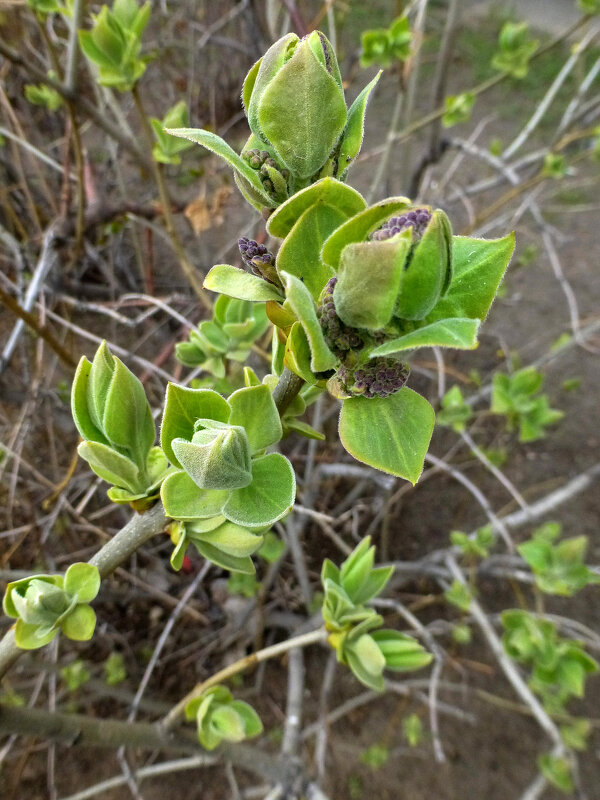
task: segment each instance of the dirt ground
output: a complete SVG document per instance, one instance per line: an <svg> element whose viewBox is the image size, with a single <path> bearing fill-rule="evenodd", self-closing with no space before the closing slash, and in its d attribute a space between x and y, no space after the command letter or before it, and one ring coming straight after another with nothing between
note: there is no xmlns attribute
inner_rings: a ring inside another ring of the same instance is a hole
<svg viewBox="0 0 600 800"><path fill-rule="evenodd" d="M452 658L443 676L452 688L440 690L439 699L460 708L466 719L441 714L441 734L446 760L442 765L434 761L425 705L414 699L389 694L353 711L331 727L324 790L332 800L429 800L433 797L446 800L519 798L537 773L536 758L549 748L536 723L520 710L505 708L501 701L517 702L476 631L466 650L442 639ZM544 440L520 446L494 416L482 415L477 432L487 447L506 448L509 455L502 471L532 501L579 474L598 460L600 376L597 355L575 346L553 360L544 373L552 406L564 410L565 418ZM446 365L464 375L475 367L484 378L510 355L527 365L547 351L560 334L569 331L568 307L530 216L525 215L517 228L517 251L501 298L497 300L483 330L479 349L474 353L450 353ZM584 322L597 318L600 301L598 201L598 167L587 163L585 176L579 171L544 194L548 221L562 232L558 253ZM390 559L412 560L447 545L449 530L472 530L486 521L472 497L444 474L421 484L393 507L389 531ZM156 641L165 612L149 604L142 591L118 580L98 607L104 642L76 648L82 658L99 665L108 654L110 645L125 652L130 675L122 690L131 698L144 665L135 662L143 646ZM211 637L186 622L174 634L173 650L155 674L148 694L167 703L211 667ZM508 142L545 90L533 81L521 95L526 102L515 104L515 86L507 83L479 99L473 120L455 131L466 139L481 119L490 118L481 141L483 147L498 135ZM286 671L276 662L244 680L241 695L254 703L265 724L264 748L277 753L286 687ZM111 751L56 747L58 798L121 772L118 760ZM26 742L0 774L1 800L46 800L46 746ZM223 800L234 796L219 767L155 778L141 785L144 800L185 796L189 800ZM589 536L589 562L600 564L600 492L591 488L551 515L564 524L565 534ZM226 260L225 246L248 219L239 197L232 193L225 208L223 225L188 243L204 269L216 258ZM457 617L445 607L436 584L426 580L403 584L399 597L408 604L416 602L421 621ZM364 152L383 142L395 93L395 80L383 80L370 105ZM472 28L460 32L448 92L460 89L481 78L470 58L478 52ZM589 588L570 601L548 602L547 607L599 630L600 592ZM52 400L45 405L46 422L57 427L57 461L67 466L75 439L66 407ZM582 796L590 800L600 799L600 740L597 727L581 760ZM308 650L305 725L318 719L321 678L326 662L325 652ZM461 453L468 473L502 514L515 509L510 497L464 449ZM170 548L163 542L140 567L140 576L166 591L180 592L183 583L159 568ZM480 584L480 601L492 613L516 604L515 593L505 582L490 579ZM319 529L309 525L304 532L310 568L316 577L323 555L338 556ZM198 608L223 630L230 621L216 599L219 587L215 584L198 597ZM328 706L334 708L361 691L349 672L339 668ZM358 76L348 91L352 98L366 81L364 72L357 73L353 52L358 44L351 25L341 31L348 69ZM408 748L400 727L403 716L418 712L426 729L425 740L416 748ZM585 705L569 707L591 719L600 720L600 678L592 679ZM156 264L156 294L182 290L184 283L167 267ZM318 510L330 510L354 484L324 486L315 503ZM28 387L16 376L4 398L12 420L18 415ZM300 606L290 571L283 571L276 589L292 611ZM385 744L390 758L376 769L361 762L361 756L372 744ZM456 179L463 186L490 174L478 163L466 160ZM88 700L78 711L110 714L124 708L118 700ZM389 192L403 193L407 177L398 171L404 159L394 157L388 178ZM353 185L366 192L372 175L373 161L364 161L355 167ZM430 452L443 454L455 439L446 429L436 429ZM445 206L459 233L468 220L460 200ZM227 178L210 165L206 178L209 196ZM519 266L519 256L531 242L538 246L538 255L529 266ZM130 791L124 787L102 793L103 800L130 800ZM457 154L451 149L434 171L432 187ZM150 334L150 348L173 337L172 328ZM27 519L26 504L39 501L35 491L25 493L18 513ZM43 473L50 457L30 451L30 460ZM433 383L418 375L413 386L431 394ZM581 388L567 392L562 385L569 378L581 378ZM90 316L83 320L101 334L104 322ZM313 764L313 738L305 744L306 763ZM228 133L231 141L244 136L243 123ZM239 771L240 789L257 781ZM418 162L421 143L412 144L411 165ZM432 70L431 58L423 66L425 85ZM543 795L545 800L565 797L549 789ZM517 542L528 537L530 527L516 532ZM546 130L543 125L533 139L542 143ZM430 97L424 92L419 104L426 111ZM386 11L381 1L373 6L373 15ZM184 187L181 194L192 199L196 190ZM10 564L15 569L29 566L18 559ZM501 235L506 230L500 226L485 236ZM88 537L79 546L90 548L96 543ZM86 481L85 469L78 470L79 481ZM140 753L136 766L148 763ZM485 701L477 689L491 693ZM194 640L204 643L194 651ZM110 521L118 526L118 513Z"/></svg>

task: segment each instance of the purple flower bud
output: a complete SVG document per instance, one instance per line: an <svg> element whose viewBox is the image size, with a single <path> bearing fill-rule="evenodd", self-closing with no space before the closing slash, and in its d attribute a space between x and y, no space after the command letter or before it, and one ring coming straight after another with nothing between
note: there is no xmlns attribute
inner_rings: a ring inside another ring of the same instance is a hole
<svg viewBox="0 0 600 800"><path fill-rule="evenodd" d="M361 395L367 398L384 398L396 393L406 384L409 374L409 369L408 365L390 358L374 358L355 371L345 365L340 366L337 373L337 377L346 392L351 395Z"/></svg>
<svg viewBox="0 0 600 800"><path fill-rule="evenodd" d="M264 279L268 282L278 286L282 286L275 267L275 256L264 245L242 236L238 241L238 245L242 260L246 268L250 270L253 274Z"/></svg>
<svg viewBox="0 0 600 800"><path fill-rule="evenodd" d="M317 314L325 340L331 352L343 361L346 357L354 351L358 351L365 347L366 341L360 331L344 324L337 315L333 298L333 291L338 279L334 276L325 286L320 296Z"/></svg>
<svg viewBox="0 0 600 800"><path fill-rule="evenodd" d="M426 208L418 208L409 211L401 215L392 217L386 221L383 225L371 234L370 238L377 241L385 240L405 230L411 226L413 230L413 236L418 240L422 237L426 228L430 221L432 216L431 212Z"/></svg>

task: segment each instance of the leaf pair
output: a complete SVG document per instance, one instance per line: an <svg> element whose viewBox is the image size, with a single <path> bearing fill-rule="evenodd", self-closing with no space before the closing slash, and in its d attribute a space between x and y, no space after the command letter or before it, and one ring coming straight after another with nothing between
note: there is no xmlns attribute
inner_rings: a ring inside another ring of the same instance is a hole
<svg viewBox="0 0 600 800"><path fill-rule="evenodd" d="M161 494L166 513L172 518L185 521L204 520L221 515L231 523L255 531L269 527L291 509L295 495L295 476L289 460L277 453L265 453L266 448L280 440L282 435L281 421L268 386L263 384L248 386L235 392L226 400L214 391L201 389L195 391L169 383L161 432L161 444L170 461L180 470L167 478L163 484Z"/></svg>
<svg viewBox="0 0 600 800"><path fill-rule="evenodd" d="M72 387L71 404L73 419L84 442L79 445L78 451L97 475L114 486L108 491L110 499L118 503L134 503L155 497L160 483L168 471L167 461L160 448L152 446L155 438L155 427L150 407L141 383L120 360L111 354L104 341L98 349L91 364L84 356L78 365Z"/></svg>
<svg viewBox="0 0 600 800"><path fill-rule="evenodd" d="M260 735L263 730L262 722L254 709L246 702L234 699L230 691L225 686L215 686L205 691L200 697L193 700L186 707L186 719L196 721L199 740L204 749L211 750L215 749L222 741L237 742Z"/></svg>

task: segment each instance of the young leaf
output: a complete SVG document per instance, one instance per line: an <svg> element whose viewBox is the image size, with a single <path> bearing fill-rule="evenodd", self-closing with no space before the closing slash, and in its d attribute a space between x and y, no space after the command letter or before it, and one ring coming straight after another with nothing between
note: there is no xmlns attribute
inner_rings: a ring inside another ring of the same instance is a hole
<svg viewBox="0 0 600 800"><path fill-rule="evenodd" d="M167 516L179 520L189 520L209 518L219 514L227 501L230 493L225 490L201 490L185 472L181 471L172 474L166 478L161 487L161 499Z"/></svg>
<svg viewBox="0 0 600 800"><path fill-rule="evenodd" d="M100 586L100 575L97 567L87 563L77 563L70 565L65 574L63 587L65 591L72 595L76 595L80 603L89 603L97 596Z"/></svg>
<svg viewBox="0 0 600 800"><path fill-rule="evenodd" d="M193 389L169 383L167 387L161 430L161 446L169 461L177 467L181 466L176 457L171 444L174 439L179 438L190 440L194 433L194 424L198 418L207 418L226 423L232 410L226 400L216 392L209 389Z"/></svg>
<svg viewBox="0 0 600 800"><path fill-rule="evenodd" d="M230 425L243 426L246 431L252 452L254 453L264 449L280 440L282 436L282 428L280 418L270 390L266 384L240 389L229 396L228 401L231 408Z"/></svg>
<svg viewBox="0 0 600 800"><path fill-rule="evenodd" d="M431 323L399 337L388 341L372 350L369 357L385 356L404 351L421 347L448 347L460 349L474 349L477 345L477 334L480 323L479 319L459 318L441 320Z"/></svg>
<svg viewBox="0 0 600 800"><path fill-rule="evenodd" d="M222 158L244 179L249 183L256 194L267 208L275 207L277 204L264 189L256 171L227 144L222 138L207 130L190 128L169 128L165 131L171 135L189 140L199 144Z"/></svg>
<svg viewBox="0 0 600 800"><path fill-rule="evenodd" d="M95 474L111 484L127 489L134 494L144 489L140 482L139 468L132 461L112 448L98 442L90 441L84 441L78 445L78 453L88 464Z"/></svg>
<svg viewBox="0 0 600 800"><path fill-rule="evenodd" d="M83 439L98 442L109 446L108 440L92 418L88 406L88 387L90 375L92 368L92 364L84 355L79 362L72 385L71 400L72 415L77 429Z"/></svg>
<svg viewBox="0 0 600 800"><path fill-rule="evenodd" d="M288 200L273 212L267 223L267 230L270 235L283 239L288 235L302 214L315 204L327 205L336 209L347 218L365 209L366 203L358 191L331 177L326 177L297 192Z"/></svg>
<svg viewBox="0 0 600 800"><path fill-rule="evenodd" d="M407 197L392 197L381 201L367 208L363 208L345 223L338 228L325 242L321 256L324 261L337 271L343 249L349 244L362 241L383 222L396 212L411 207L412 203Z"/></svg>
<svg viewBox="0 0 600 800"><path fill-rule="evenodd" d="M334 298L336 311L342 321L351 327L375 330L385 327L391 319L404 275L404 265L411 246L411 233L407 231L386 241L373 241L349 243L342 251L338 270L338 280L334 290Z"/></svg>
<svg viewBox="0 0 600 800"><path fill-rule="evenodd" d="M304 39L298 44L292 57L271 80L260 97L258 108L258 124L265 139L272 143L284 164L300 179L310 178L326 161L346 123L347 112L343 91L333 77L314 55L308 39ZM323 115L324 108L328 112Z"/></svg>
<svg viewBox="0 0 600 800"><path fill-rule="evenodd" d="M292 229L286 237L277 255L276 265L280 274L284 271L301 280L316 300L324 286L333 274L333 270L321 260L320 255L323 244L329 235L347 219L347 215L330 205L320 203L316 203L303 212Z"/></svg>
<svg viewBox="0 0 600 800"><path fill-rule="evenodd" d="M405 386L397 393L384 399L376 398L370 399L355 397L343 401L339 425L340 439L346 450L356 459L385 472L407 479L414 485L422 472L424 460L433 430L435 414L426 399Z"/></svg>
<svg viewBox="0 0 600 800"><path fill-rule="evenodd" d="M103 429L111 444L126 450L141 470L145 469L148 453L154 442L156 434L153 416L143 386L137 377L117 358L114 357L114 369L111 382L106 397L102 421Z"/></svg>
<svg viewBox="0 0 600 800"><path fill-rule="evenodd" d="M87 604L80 604L67 616L61 624L61 629L67 638L77 641L87 641L92 638L96 624L96 615L93 609Z"/></svg>
<svg viewBox="0 0 600 800"><path fill-rule="evenodd" d="M514 249L514 233L496 240L484 240L458 236L453 236L453 279L447 294L440 299L427 318L428 322L451 318L466 318L484 320L489 310L503 275L508 265Z"/></svg>
<svg viewBox="0 0 600 800"><path fill-rule="evenodd" d="M294 503L296 486L294 471L289 461L282 454L272 453L252 460L252 483L246 487L232 491L222 513L232 522L249 529L269 527L290 511Z"/></svg>
<svg viewBox="0 0 600 800"><path fill-rule="evenodd" d="M369 84L362 90L349 109L347 124L339 143L338 164L337 172L340 180L344 180L350 167L360 151L364 135L364 122L368 101L371 93L377 84L382 73L380 70Z"/></svg>
<svg viewBox="0 0 600 800"><path fill-rule="evenodd" d="M259 277L231 265L222 264L213 266L205 278L203 286L207 289L234 298L256 302L271 300L280 301L285 298L279 288Z"/></svg>
<svg viewBox="0 0 600 800"><path fill-rule="evenodd" d="M285 283L287 297L289 304L303 326L311 348L312 357L311 362L311 368L313 372L323 372L334 368L337 362L336 358L330 351L325 342L320 324L317 317L314 301L309 291L299 279L294 276L283 272L281 276Z"/></svg>

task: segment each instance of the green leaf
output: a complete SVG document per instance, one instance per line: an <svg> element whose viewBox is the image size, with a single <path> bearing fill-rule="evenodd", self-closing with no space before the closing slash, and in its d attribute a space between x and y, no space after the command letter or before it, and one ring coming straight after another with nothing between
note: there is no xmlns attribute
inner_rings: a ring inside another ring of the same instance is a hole
<svg viewBox="0 0 600 800"><path fill-rule="evenodd" d="M327 346L316 313L315 303L307 287L295 276L282 272L281 276L285 284L287 297L289 304L301 323L308 339L312 352L311 366L312 372L324 372L334 368L337 363L337 359L331 352Z"/></svg>
<svg viewBox="0 0 600 800"><path fill-rule="evenodd" d="M362 46L360 58L360 63L362 67L368 67L374 64L378 64L384 67L390 66L391 62L391 42L387 29L372 29L361 32L361 42Z"/></svg>
<svg viewBox="0 0 600 800"><path fill-rule="evenodd" d="M290 232L300 217L310 208L316 204L328 205L336 209L346 217L350 217L366 208L366 203L358 191L331 177L326 177L297 192L288 200L276 209L270 217L267 223L267 231L272 237L285 238Z"/></svg>
<svg viewBox="0 0 600 800"><path fill-rule="evenodd" d="M106 684L110 686L117 685L122 682L127 678L127 674L123 654L114 652L108 657L104 663L104 672Z"/></svg>
<svg viewBox="0 0 600 800"><path fill-rule="evenodd" d="M80 603L89 603L96 597L99 591L101 582L99 572L96 566L86 563L77 563L70 565L65 574L63 587L65 591L74 596L76 595Z"/></svg>
<svg viewBox="0 0 600 800"><path fill-rule="evenodd" d="M258 108L258 124L264 138L272 144L281 159L294 175L301 179L310 178L326 161L346 124L347 112L343 91L333 77L314 55L307 38L298 44L292 57L269 82L260 98Z"/></svg>
<svg viewBox="0 0 600 800"><path fill-rule="evenodd" d="M174 136L186 139L199 144L222 158L243 178L250 184L253 190L267 207L273 207L277 204L264 189L256 171L227 144L222 138L207 130L190 128L167 128L166 132Z"/></svg>
<svg viewBox="0 0 600 800"><path fill-rule="evenodd" d="M286 548L285 544L276 534L271 531L268 531L263 538L263 542L258 552L259 556L270 564L276 562L282 555Z"/></svg>
<svg viewBox="0 0 600 800"><path fill-rule="evenodd" d="M413 203L406 197L391 197L383 200L358 212L350 219L336 230L327 240L323 248L321 256L324 261L337 271L343 249L350 243L363 241L386 220L396 212L411 207Z"/></svg>
<svg viewBox="0 0 600 800"><path fill-rule="evenodd" d="M381 692L385 689L382 674L385 667L385 658L371 635L365 633L345 649L344 654L351 670L355 676L362 684L375 691Z"/></svg>
<svg viewBox="0 0 600 800"><path fill-rule="evenodd" d="M459 318L441 320L431 323L399 337L388 341L371 351L370 357L385 356L411 349L422 347L448 347L460 349L473 349L477 347L477 334L480 323L479 319Z"/></svg>
<svg viewBox="0 0 600 800"><path fill-rule="evenodd" d="M194 544L201 542L208 544L226 554L241 558L254 554L260 547L263 541L263 537L239 525L226 521L213 530L194 534L191 538Z"/></svg>
<svg viewBox="0 0 600 800"><path fill-rule="evenodd" d="M364 136L364 122L368 101L371 93L382 74L380 70L375 77L360 93L351 106L348 112L348 121L339 143L338 164L337 172L341 180L344 180L350 167L360 151Z"/></svg>
<svg viewBox="0 0 600 800"><path fill-rule="evenodd" d="M447 601L461 610L465 612L468 611L471 601L471 595L468 589L459 581L455 580L450 587L443 593Z"/></svg>
<svg viewBox="0 0 600 800"><path fill-rule="evenodd" d="M205 278L203 286L207 289L234 298L256 302L271 300L280 301L284 299L284 295L279 288L263 279L231 265L222 264L213 266Z"/></svg>
<svg viewBox="0 0 600 800"><path fill-rule="evenodd" d="M54 629L41 636L39 634L39 626L25 623L20 619L18 619L15 626L15 643L20 649L29 650L37 649L44 646L54 639L58 632L58 629Z"/></svg>
<svg viewBox="0 0 600 800"><path fill-rule="evenodd" d="M262 450L280 440L282 436L282 428L280 418L271 391L267 385L260 385L241 389L233 393L228 399L231 408L230 425L243 426L246 431L252 453Z"/></svg>
<svg viewBox="0 0 600 800"><path fill-rule="evenodd" d="M220 567L234 573L239 573L249 575L255 575L255 568L251 558L247 556L240 557L229 554L209 543L199 540L194 539L193 544L201 555L208 560Z"/></svg>
<svg viewBox="0 0 600 800"><path fill-rule="evenodd" d="M371 569L370 573L358 591L353 594L352 599L355 604L360 605L367 603L382 592L394 571L394 566L382 567Z"/></svg>
<svg viewBox="0 0 600 800"><path fill-rule="evenodd" d="M412 637L390 629L383 629L372 632L371 636L377 645L385 659L386 668L398 672L405 672L423 668L433 661L431 654L426 651L421 644Z"/></svg>
<svg viewBox="0 0 600 800"><path fill-rule="evenodd" d="M484 320L489 310L501 280L508 265L514 249L514 233L496 240L484 240L458 236L453 236L453 278L447 294L440 299L427 318L428 323L448 318L466 318Z"/></svg>
<svg viewBox="0 0 600 800"><path fill-rule="evenodd" d="M261 734L263 730L263 726L259 716L253 708L246 702L238 700L233 700L230 705L242 720L245 738L251 738Z"/></svg>
<svg viewBox="0 0 600 800"><path fill-rule="evenodd" d="M445 98L445 111L442 117L442 125L446 128L468 121L470 118L475 99L474 93L470 92L466 92L455 96L449 96Z"/></svg>
<svg viewBox="0 0 600 800"><path fill-rule="evenodd" d="M360 762L374 769L379 769L389 760L389 749L384 745L374 744L361 753Z"/></svg>
<svg viewBox="0 0 600 800"><path fill-rule="evenodd" d="M578 6L584 13L589 14L600 14L600 0L578 0Z"/></svg>
<svg viewBox="0 0 600 800"><path fill-rule="evenodd" d="M347 219L347 215L330 205L318 202L304 211L284 241L277 255L276 264L280 276L283 272L293 275L304 283L316 301L324 286L333 275L333 270L321 260L320 255L323 244L330 234Z"/></svg>
<svg viewBox="0 0 600 800"><path fill-rule="evenodd" d="M373 241L350 243L343 249L339 266L338 281L334 290L334 299L336 311L341 320L348 326L373 330L381 329L390 322L405 273L403 268L411 246L411 232L407 231L386 241Z"/></svg>
<svg viewBox="0 0 600 800"><path fill-rule="evenodd" d="M454 385L451 389L447 391L442 399L442 408L438 411L436 421L438 425L450 426L457 432L465 430L466 424L472 416L473 412L471 408L464 400L463 395L458 385ZM489 450L486 454L491 461ZM444 320L439 323L444 325Z"/></svg>
<svg viewBox="0 0 600 800"><path fill-rule="evenodd" d="M96 615L93 609L87 604L80 604L67 616L61 624L62 631L69 639L77 641L87 641L92 638L96 624Z"/></svg>
<svg viewBox="0 0 600 800"><path fill-rule="evenodd" d="M161 446L169 461L177 467L181 466L176 457L171 444L174 439L179 438L191 440L194 432L194 425L197 419L206 418L224 422L228 420L231 410L227 401L216 392L209 389L193 389L169 383L167 387L165 403L161 429Z"/></svg>
<svg viewBox="0 0 600 800"><path fill-rule="evenodd" d="M241 526L252 529L269 527L290 511L294 503L296 487L294 470L287 458L275 452L252 460L252 483L248 486L233 491L222 512L227 519Z"/></svg>
<svg viewBox="0 0 600 800"><path fill-rule="evenodd" d="M432 217L420 241L415 246L405 271L396 306L395 316L405 319L421 320L432 310L439 298L451 282L452 272L452 233L450 223L444 212L438 209L433 212Z"/></svg>
<svg viewBox="0 0 600 800"><path fill-rule="evenodd" d="M143 488L140 484L140 479L138 467L132 461L111 448L101 443L84 441L78 445L78 453L86 461L95 474L110 483L136 493Z"/></svg>
<svg viewBox="0 0 600 800"><path fill-rule="evenodd" d="M290 329L285 345L284 363L289 369L304 380L309 384L315 383L317 379L311 369L311 349L303 327L300 322L295 322ZM286 425L288 421L286 418Z"/></svg>
<svg viewBox="0 0 600 800"><path fill-rule="evenodd" d="M60 669L60 674L67 687L70 692L74 692L79 688L84 685L90 680L91 676L89 671L81 660L77 660Z"/></svg>
<svg viewBox="0 0 600 800"><path fill-rule="evenodd" d="M434 412L427 400L405 386L397 393L384 399L376 398L370 399L355 397L343 401L339 425L340 439L345 449L356 459L385 472L407 479L414 485L420 476L434 425Z"/></svg>
<svg viewBox="0 0 600 800"><path fill-rule="evenodd" d="M561 736L565 744L572 749L580 751L585 751L587 747L587 740L592 730L590 722L584 719L578 719L567 725L561 726L560 729Z"/></svg>
<svg viewBox="0 0 600 800"><path fill-rule="evenodd" d="M256 80L257 75L262 61L262 57L253 65L247 74L243 84L242 97L242 101L244 108L247 114L252 93Z"/></svg>
<svg viewBox="0 0 600 800"><path fill-rule="evenodd" d="M102 422L103 430L111 443L127 451L141 470L145 469L148 453L154 442L156 434L153 416L143 386L137 377L117 358L114 357L114 369L112 379L106 397Z"/></svg>
<svg viewBox="0 0 600 800"><path fill-rule="evenodd" d="M410 747L417 747L423 738L423 725L418 715L414 713L409 715L402 720L402 726L404 735Z"/></svg>
<svg viewBox="0 0 600 800"><path fill-rule="evenodd" d="M550 783L558 789L568 794L572 794L574 787L570 763L568 759L550 754L544 754L538 758L538 765L542 773Z"/></svg>
<svg viewBox="0 0 600 800"><path fill-rule="evenodd" d="M72 414L77 430L83 439L94 441L109 445L108 440L93 419L88 408L88 387L92 364L86 357L82 357L78 365L72 385L71 398L71 406Z"/></svg>
<svg viewBox="0 0 600 800"><path fill-rule="evenodd" d="M190 520L208 518L220 514L223 507L227 501L230 493L225 490L201 490L185 472L181 471L172 474L166 478L161 487L161 499L167 516L178 520Z"/></svg>

